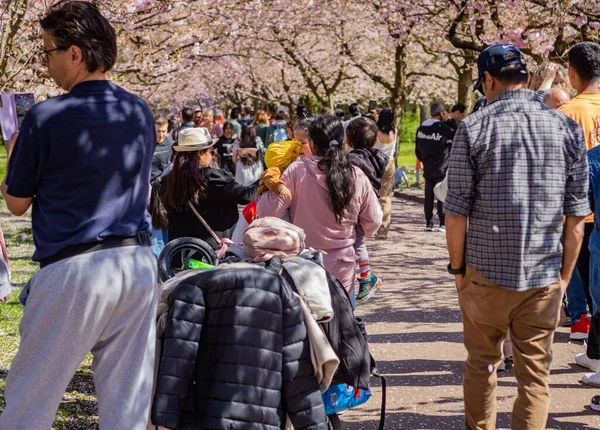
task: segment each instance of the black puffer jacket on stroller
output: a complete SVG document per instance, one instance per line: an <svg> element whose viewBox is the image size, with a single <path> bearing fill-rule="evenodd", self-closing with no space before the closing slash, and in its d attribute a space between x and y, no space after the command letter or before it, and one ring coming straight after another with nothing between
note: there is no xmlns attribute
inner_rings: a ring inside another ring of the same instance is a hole
<svg viewBox="0 0 600 430"><path fill-rule="evenodd" d="M153 424L175 429L254 429L275 430L281 428L286 412L296 430L327 430L324 408L311 362L309 344L302 313L289 285L283 278L272 271L236 263L184 278L172 294L152 413Z"/></svg>

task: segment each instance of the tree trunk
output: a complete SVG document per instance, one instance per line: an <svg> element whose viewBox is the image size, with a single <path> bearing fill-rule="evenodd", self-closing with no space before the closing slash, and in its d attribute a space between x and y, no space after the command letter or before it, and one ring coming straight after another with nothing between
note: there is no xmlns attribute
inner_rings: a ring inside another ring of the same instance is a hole
<svg viewBox="0 0 600 430"><path fill-rule="evenodd" d="M423 122L429 118L429 106L421 105L419 105L419 124L423 123Z"/></svg>
<svg viewBox="0 0 600 430"><path fill-rule="evenodd" d="M469 56L465 58L465 62L458 72L458 103L461 103L467 106L467 111L471 110L474 100L472 88L473 82L473 70L474 62L473 57Z"/></svg>
<svg viewBox="0 0 600 430"><path fill-rule="evenodd" d="M395 121L395 128L397 132L396 150L396 154L398 154L400 147L400 139L399 139L406 98L406 71L407 67L405 59L407 48L406 44L398 43L395 52L395 69L394 84L390 99L390 107L394 113ZM397 164L397 156L395 161Z"/></svg>

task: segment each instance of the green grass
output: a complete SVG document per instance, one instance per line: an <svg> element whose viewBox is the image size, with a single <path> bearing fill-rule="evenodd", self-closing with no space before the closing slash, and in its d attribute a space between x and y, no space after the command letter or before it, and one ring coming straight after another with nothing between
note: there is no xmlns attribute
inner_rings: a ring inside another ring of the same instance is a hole
<svg viewBox="0 0 600 430"><path fill-rule="evenodd" d="M4 390L8 370L19 345L19 333L18 328L24 310L18 300L18 296L25 284L38 269L39 265L31 261L31 257L34 251L34 247L29 214L23 217L13 217L9 213L3 200L0 196L0 225L5 236L11 269L11 279L15 288L6 303L0 303L0 414L5 407ZM53 430L98 429L96 400L91 367L91 355L88 355L71 381L62 400L55 419ZM5 177L6 167L6 158L5 151L0 148L0 178ZM45 395L42 393L32 393L32 395Z"/></svg>
<svg viewBox="0 0 600 430"><path fill-rule="evenodd" d="M0 149L0 178L4 178L6 173L7 166L6 159L6 152L3 150L5 149Z"/></svg>

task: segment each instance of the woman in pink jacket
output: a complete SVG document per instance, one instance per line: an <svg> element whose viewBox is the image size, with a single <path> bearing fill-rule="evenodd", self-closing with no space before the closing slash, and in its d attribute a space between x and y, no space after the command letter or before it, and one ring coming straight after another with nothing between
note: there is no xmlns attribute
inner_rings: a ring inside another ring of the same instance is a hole
<svg viewBox="0 0 600 430"><path fill-rule="evenodd" d="M356 239L356 225L361 224L365 236L370 236L377 232L382 220L382 212L376 196L368 179L361 170L351 165L348 155L342 147L344 132L343 123L336 117L322 114L313 121L309 129L309 143L313 156L305 158L290 165L281 177L292 193L292 200L284 200L272 192L264 193L258 201L257 211L259 217L271 216L281 217L289 210L290 219L293 224L303 228L306 234L306 246L327 252L324 258L325 268L341 282L352 297L354 287L357 257L353 246Z"/></svg>

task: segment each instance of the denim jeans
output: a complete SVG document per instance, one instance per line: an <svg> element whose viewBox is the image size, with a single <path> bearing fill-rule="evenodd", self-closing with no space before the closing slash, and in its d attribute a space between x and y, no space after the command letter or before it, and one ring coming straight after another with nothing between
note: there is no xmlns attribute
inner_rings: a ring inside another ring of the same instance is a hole
<svg viewBox="0 0 600 430"><path fill-rule="evenodd" d="M153 229L151 239L151 248L153 252L156 256L158 258L160 254L168 242L168 231L164 230Z"/></svg>
<svg viewBox="0 0 600 430"><path fill-rule="evenodd" d="M600 228L594 228L591 234L589 243L590 259L590 267L589 290L593 305L591 326L589 332L587 354L589 358L596 359L600 359Z"/></svg>
<svg viewBox="0 0 600 430"><path fill-rule="evenodd" d="M567 306L566 308L572 324L574 324L581 319L581 314L587 314L587 303L581 276L576 266L571 279L566 290L567 302Z"/></svg>

